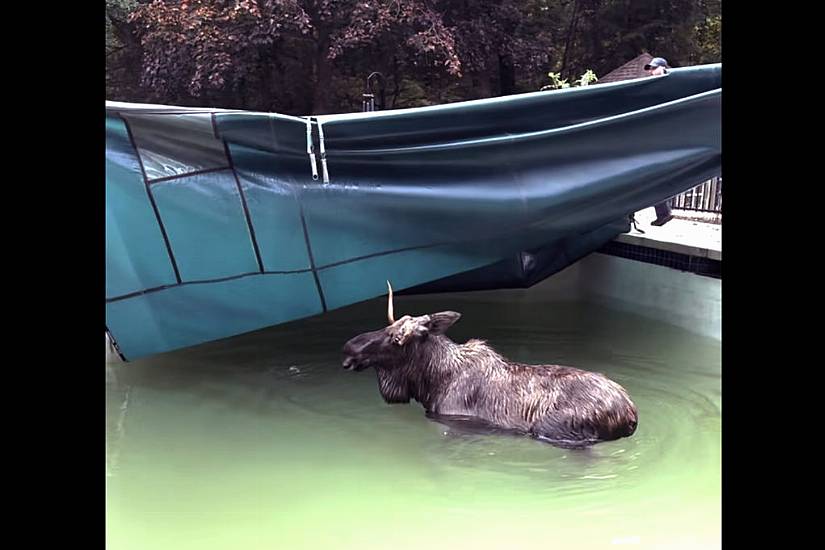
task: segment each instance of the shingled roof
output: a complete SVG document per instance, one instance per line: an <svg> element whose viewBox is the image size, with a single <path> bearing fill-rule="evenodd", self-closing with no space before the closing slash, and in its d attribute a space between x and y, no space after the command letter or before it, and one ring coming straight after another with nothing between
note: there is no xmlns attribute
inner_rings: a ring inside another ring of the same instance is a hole
<svg viewBox="0 0 825 550"><path fill-rule="evenodd" d="M643 67L655 57L648 53L643 53L636 58L628 62L604 76L598 79L598 83L602 83L613 82L631 79L644 77L648 76Z"/></svg>

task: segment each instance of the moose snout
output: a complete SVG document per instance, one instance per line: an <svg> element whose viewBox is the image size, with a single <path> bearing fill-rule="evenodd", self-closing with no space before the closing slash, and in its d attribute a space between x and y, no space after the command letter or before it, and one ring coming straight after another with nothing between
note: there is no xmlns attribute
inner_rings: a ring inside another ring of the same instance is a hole
<svg viewBox="0 0 825 550"><path fill-rule="evenodd" d="M342 365L345 370L354 370L357 364L356 358L359 354L361 346L357 345L356 339L352 339L345 344L342 350L343 358Z"/></svg>
<svg viewBox="0 0 825 550"><path fill-rule="evenodd" d="M369 361L353 356L349 355L345 355L343 360L342 365L345 370L352 371L361 371L369 366Z"/></svg>
<svg viewBox="0 0 825 550"><path fill-rule="evenodd" d="M373 339L373 333L368 333L354 337L345 344L342 350L343 358L342 365L345 369L358 371L362 370L368 366L369 360L367 351Z"/></svg>

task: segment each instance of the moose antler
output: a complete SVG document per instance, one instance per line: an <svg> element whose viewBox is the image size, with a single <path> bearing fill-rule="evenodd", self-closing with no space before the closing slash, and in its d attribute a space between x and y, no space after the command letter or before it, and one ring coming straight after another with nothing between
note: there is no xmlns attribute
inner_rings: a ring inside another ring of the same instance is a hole
<svg viewBox="0 0 825 550"><path fill-rule="evenodd" d="M388 317L390 324L396 323L395 322L393 308L393 293L392 288L389 281L387 279L388 291L389 289L388 308Z"/></svg>

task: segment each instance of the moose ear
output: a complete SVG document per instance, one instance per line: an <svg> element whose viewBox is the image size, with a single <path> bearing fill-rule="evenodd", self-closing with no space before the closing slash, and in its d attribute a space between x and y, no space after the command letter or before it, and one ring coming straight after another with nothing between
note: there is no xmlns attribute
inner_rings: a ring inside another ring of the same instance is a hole
<svg viewBox="0 0 825 550"><path fill-rule="evenodd" d="M461 315L460 313L452 311L445 311L429 315L429 320L426 324L428 331L432 334L443 334L456 322L460 319Z"/></svg>

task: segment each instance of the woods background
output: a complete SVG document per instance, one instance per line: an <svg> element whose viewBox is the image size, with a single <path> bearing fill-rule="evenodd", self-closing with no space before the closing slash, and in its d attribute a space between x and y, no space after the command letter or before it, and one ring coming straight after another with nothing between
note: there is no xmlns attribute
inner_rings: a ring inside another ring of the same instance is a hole
<svg viewBox="0 0 825 550"><path fill-rule="evenodd" d="M673 67L721 62L721 0L244 0L162 1L106 0L106 83L108 100L256 110L298 115L360 111L366 76L377 70L385 76L385 108L403 108L534 91L550 83L549 71L573 81L590 68L600 77L644 52L666 58Z"/></svg>

